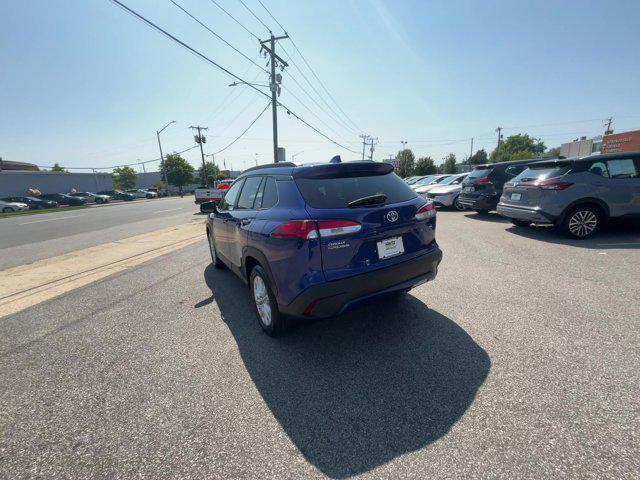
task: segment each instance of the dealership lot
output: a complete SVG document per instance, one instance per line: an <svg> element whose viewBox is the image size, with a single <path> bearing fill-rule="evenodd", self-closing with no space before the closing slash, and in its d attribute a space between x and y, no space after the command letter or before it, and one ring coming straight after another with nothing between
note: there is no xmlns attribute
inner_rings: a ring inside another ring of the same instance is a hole
<svg viewBox="0 0 640 480"><path fill-rule="evenodd" d="M639 348L640 227L618 225L587 241L569 241L544 228L518 229L496 215L444 211L438 213L438 239L445 255L437 278L400 299L382 301L339 318L299 326L279 340L266 337L257 326L246 287L228 270L217 271L210 267L205 240L0 320L0 432L0 470L7 476L147 476L288 478L361 476L366 478L563 477L633 478L640 474Z"/></svg>

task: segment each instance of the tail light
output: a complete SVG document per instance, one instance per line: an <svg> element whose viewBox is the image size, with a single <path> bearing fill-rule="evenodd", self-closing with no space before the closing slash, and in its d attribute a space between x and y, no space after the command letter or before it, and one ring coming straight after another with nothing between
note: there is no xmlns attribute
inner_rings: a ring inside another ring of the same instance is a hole
<svg viewBox="0 0 640 480"><path fill-rule="evenodd" d="M434 203L430 202L421 207L416 213L414 218L417 220L424 220L430 218L435 217L436 213Z"/></svg>
<svg viewBox="0 0 640 480"><path fill-rule="evenodd" d="M488 177L482 177L474 179L473 178L473 183L479 184L482 183L491 183L491 179Z"/></svg>
<svg viewBox="0 0 640 480"><path fill-rule="evenodd" d="M276 228L270 235L274 237L285 238L301 239L305 240L318 238L318 233L316 229L315 222L310 220L302 220L298 221L290 221L283 224Z"/></svg>
<svg viewBox="0 0 640 480"><path fill-rule="evenodd" d="M549 179L551 180L546 180L538 182L534 182L534 184L542 189L547 190L563 190L571 186L573 184L568 182L563 182L558 179Z"/></svg>
<svg viewBox="0 0 640 480"><path fill-rule="evenodd" d="M362 228L361 224L353 221L341 220L332 220L328 221L317 221L318 229L321 237L330 237L359 232Z"/></svg>
<svg viewBox="0 0 640 480"><path fill-rule="evenodd" d="M297 220L287 222L281 225L270 234L274 237L302 239L302 240L317 239L319 235L323 237L331 237L359 232L362 228L361 224L353 221L343 220L314 221L312 220Z"/></svg>

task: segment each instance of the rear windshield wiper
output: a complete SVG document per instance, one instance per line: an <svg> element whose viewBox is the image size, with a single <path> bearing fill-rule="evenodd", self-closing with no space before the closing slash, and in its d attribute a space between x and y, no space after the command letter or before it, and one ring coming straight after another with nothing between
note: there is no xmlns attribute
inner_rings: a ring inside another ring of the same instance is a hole
<svg viewBox="0 0 640 480"><path fill-rule="evenodd" d="M383 194L377 194L368 196L359 198L348 203L348 207L355 207L364 205L375 204L379 204L384 203L387 199L387 195Z"/></svg>

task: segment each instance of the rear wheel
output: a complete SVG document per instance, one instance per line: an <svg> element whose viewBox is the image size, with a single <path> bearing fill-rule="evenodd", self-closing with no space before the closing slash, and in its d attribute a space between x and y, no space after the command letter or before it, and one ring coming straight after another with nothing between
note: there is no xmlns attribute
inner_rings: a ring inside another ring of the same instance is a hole
<svg viewBox="0 0 640 480"><path fill-rule="evenodd" d="M274 296L271 289L268 278L261 266L255 266L251 272L250 281L250 285L255 308L259 323L262 328L268 335L273 336L285 330L285 319L280 313Z"/></svg>
<svg viewBox="0 0 640 480"><path fill-rule="evenodd" d="M466 210L467 207L459 202L459 197L456 197L453 203L454 208L459 211L463 211Z"/></svg>
<svg viewBox="0 0 640 480"><path fill-rule="evenodd" d="M524 220L514 219L513 218L509 220L516 226L519 227L526 227L530 226L532 222Z"/></svg>
<svg viewBox="0 0 640 480"><path fill-rule="evenodd" d="M585 239L590 237L596 233L599 228L603 218L601 211L598 208L590 206L578 206L569 211L560 226L562 233L569 238L580 239Z"/></svg>
<svg viewBox="0 0 640 480"><path fill-rule="evenodd" d="M208 231L207 230L207 234L209 246L212 262L215 268L223 268L224 264L217 255L217 251L213 234Z"/></svg>
<svg viewBox="0 0 640 480"><path fill-rule="evenodd" d="M7 213L15 211L12 209L14 208L8 207L4 207L2 210L3 213Z"/></svg>

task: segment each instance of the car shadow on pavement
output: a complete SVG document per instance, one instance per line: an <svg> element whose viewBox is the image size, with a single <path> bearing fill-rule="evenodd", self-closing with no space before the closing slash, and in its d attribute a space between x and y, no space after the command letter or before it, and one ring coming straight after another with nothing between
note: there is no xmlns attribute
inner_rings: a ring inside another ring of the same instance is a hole
<svg viewBox="0 0 640 480"><path fill-rule="evenodd" d="M640 222L624 221L611 221L601 227L603 228L589 239L581 240L570 239L563 236L557 229L552 226L542 225L534 225L526 227L520 227L512 226L506 229L506 231L526 238L557 244L568 245L581 248L601 250L614 249L640 249Z"/></svg>
<svg viewBox="0 0 640 480"><path fill-rule="evenodd" d="M422 448L444 436L469 408L489 372L491 363L488 354L455 322L427 306L410 294L381 300L341 317L320 321L298 322L289 332L278 338L271 338L262 333L256 319L247 288L229 270L216 270L210 265L205 271L205 279L214 296L223 318L234 337L248 372L271 411L295 445L310 463L330 477L342 478L371 470L402 455Z"/></svg>
<svg viewBox="0 0 640 480"><path fill-rule="evenodd" d="M465 217L475 220L478 220L486 222L499 223L509 223L509 220L508 220L495 212L480 213L474 212L466 212Z"/></svg>

